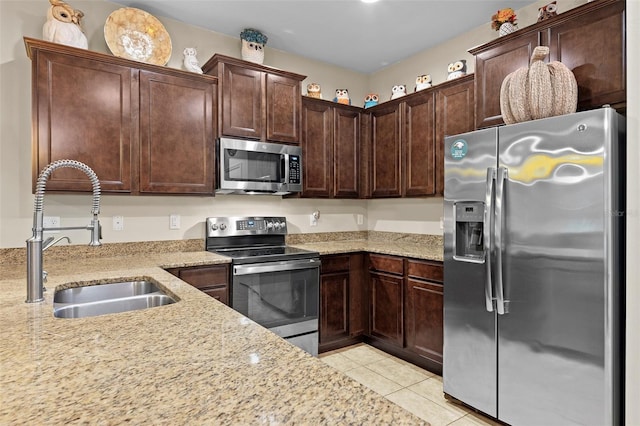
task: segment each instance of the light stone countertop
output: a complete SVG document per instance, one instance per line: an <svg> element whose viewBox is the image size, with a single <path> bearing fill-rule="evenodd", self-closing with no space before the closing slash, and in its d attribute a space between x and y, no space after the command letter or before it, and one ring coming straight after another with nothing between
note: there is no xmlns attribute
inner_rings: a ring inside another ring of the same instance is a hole
<svg viewBox="0 0 640 426"><path fill-rule="evenodd" d="M332 233L323 234L314 238L314 234L303 234L292 236L288 240L289 244L296 247L319 252L322 255L327 255L362 251L366 252L399 256L434 261L443 261L443 246L442 237L430 235L404 234L371 231L362 235L352 235L353 239L332 239ZM335 234L338 238L342 233Z"/></svg>
<svg viewBox="0 0 640 426"><path fill-rule="evenodd" d="M125 252L107 257L74 257L45 258L45 268L50 273L44 303L26 304L25 264L0 263L0 320L2 324L2 343L0 347L0 424L68 424L216 424L425 424L411 414L170 274L160 268L225 263L230 259L203 251L150 254L133 254ZM148 278L157 282L170 294L180 299L177 303L145 310L80 319L53 318L52 300L55 287L71 283L108 280L116 278Z"/></svg>

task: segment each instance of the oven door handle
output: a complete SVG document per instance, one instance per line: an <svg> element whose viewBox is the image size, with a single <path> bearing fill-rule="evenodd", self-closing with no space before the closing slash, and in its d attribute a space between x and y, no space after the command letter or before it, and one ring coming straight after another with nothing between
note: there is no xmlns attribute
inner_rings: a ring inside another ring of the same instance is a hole
<svg viewBox="0 0 640 426"><path fill-rule="evenodd" d="M303 260L296 260L276 262L242 265L235 265L233 269L233 274L237 276L244 275L248 275L260 273L307 269L319 268L321 263L319 259L305 259Z"/></svg>

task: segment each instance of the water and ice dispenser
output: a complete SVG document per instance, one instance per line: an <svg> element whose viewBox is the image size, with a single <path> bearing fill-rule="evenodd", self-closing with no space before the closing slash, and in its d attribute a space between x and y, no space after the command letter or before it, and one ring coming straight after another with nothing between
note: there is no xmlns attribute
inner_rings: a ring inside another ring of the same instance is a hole
<svg viewBox="0 0 640 426"><path fill-rule="evenodd" d="M454 204L455 216L455 242L454 259L461 261L480 262L484 262L484 245L483 238L484 228L483 224L485 204L482 202L458 202Z"/></svg>

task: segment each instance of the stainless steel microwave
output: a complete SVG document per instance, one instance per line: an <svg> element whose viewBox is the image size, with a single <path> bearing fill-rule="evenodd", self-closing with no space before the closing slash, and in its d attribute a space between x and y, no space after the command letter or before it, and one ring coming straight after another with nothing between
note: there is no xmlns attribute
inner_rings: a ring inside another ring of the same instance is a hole
<svg viewBox="0 0 640 426"><path fill-rule="evenodd" d="M216 194L264 194L281 195L302 191L302 167L301 148L296 146L230 138L218 138L216 145L217 160L216 165Z"/></svg>

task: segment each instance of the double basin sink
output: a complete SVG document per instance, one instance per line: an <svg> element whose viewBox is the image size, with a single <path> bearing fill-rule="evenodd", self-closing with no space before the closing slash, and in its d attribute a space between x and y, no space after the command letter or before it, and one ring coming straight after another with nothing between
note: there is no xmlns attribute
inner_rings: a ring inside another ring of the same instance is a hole
<svg viewBox="0 0 640 426"><path fill-rule="evenodd" d="M144 309L176 303L175 299L168 295L153 282L149 280L133 280L104 284L82 286L56 291L53 302L54 310L54 316L58 318L79 318L118 313Z"/></svg>

